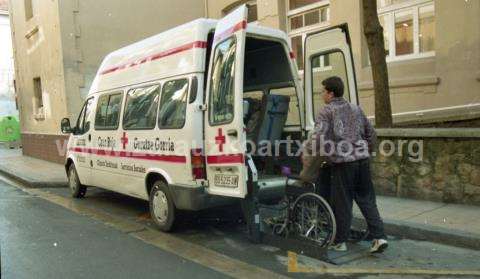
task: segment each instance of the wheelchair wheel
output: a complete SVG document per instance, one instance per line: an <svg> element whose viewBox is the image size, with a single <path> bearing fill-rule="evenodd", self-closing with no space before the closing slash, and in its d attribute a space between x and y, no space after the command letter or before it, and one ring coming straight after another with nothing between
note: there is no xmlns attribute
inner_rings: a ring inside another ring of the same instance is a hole
<svg viewBox="0 0 480 279"><path fill-rule="evenodd" d="M293 226L297 231L297 235L315 242L321 247L325 247L331 244L335 238L336 230L336 224L334 215L332 210L326 201L319 195L312 193L306 193L299 196L295 201L292 208L291 220Z"/></svg>

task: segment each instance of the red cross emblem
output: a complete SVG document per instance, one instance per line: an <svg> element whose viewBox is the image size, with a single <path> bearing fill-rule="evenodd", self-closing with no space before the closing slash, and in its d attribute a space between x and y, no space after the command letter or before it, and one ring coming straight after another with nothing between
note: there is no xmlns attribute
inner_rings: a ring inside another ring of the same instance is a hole
<svg viewBox="0 0 480 279"><path fill-rule="evenodd" d="M128 144L128 137L126 136L126 132L123 132L123 137L121 138L121 142L123 146L123 149L126 149L126 145Z"/></svg>
<svg viewBox="0 0 480 279"><path fill-rule="evenodd" d="M222 152L223 152L223 146L226 142L226 138L225 137L222 133L222 128L220 128L219 127L217 136L215 138L215 143L219 145L219 151Z"/></svg>

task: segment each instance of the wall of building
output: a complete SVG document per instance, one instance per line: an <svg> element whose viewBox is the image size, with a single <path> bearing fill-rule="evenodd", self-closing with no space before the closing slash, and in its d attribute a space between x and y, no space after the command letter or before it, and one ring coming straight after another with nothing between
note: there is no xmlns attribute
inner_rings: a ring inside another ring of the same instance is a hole
<svg viewBox="0 0 480 279"><path fill-rule="evenodd" d="M75 122L91 83L104 57L109 53L124 46L205 15L204 1L174 0L157 1L151 0L143 0L127 2L114 0L96 1L90 0L54 1L32 0L33 12L34 16L26 21L24 1L11 1L13 44L14 42L17 83L17 90L19 98L24 154L54 161L61 161L63 155L59 154L56 142L65 140L59 129L60 122L63 117L70 117L71 123ZM33 78L41 77L45 113L43 118L36 117ZM48 145L44 141L51 141Z"/></svg>
<svg viewBox="0 0 480 279"><path fill-rule="evenodd" d="M58 130L58 124L63 116L67 114L65 102L65 82L62 62L63 58L61 41L59 36L60 30L58 18L58 1L44 1L32 0L33 6L33 18L26 19L24 1L10 1L10 13L12 29L12 35L14 50L16 84L22 133L56 134ZM34 78L41 78L42 94L44 112L43 117L37 115L38 111L34 95Z"/></svg>
<svg viewBox="0 0 480 279"><path fill-rule="evenodd" d="M112 0L97 1L91 0L76 0L72 1L60 1L60 24L62 28L61 34L64 57L63 63L67 84L67 99L68 117L76 118L102 60L107 54L115 50L166 30L198 18L204 17L205 9L203 1L175 0L168 0L162 1L148 0L132 1L128 2Z"/></svg>
<svg viewBox="0 0 480 279"><path fill-rule="evenodd" d="M395 121L404 123L458 120L480 117L480 82L479 78L480 58L480 33L479 29L480 23L478 16L480 12L480 1L455 1L435 0L435 22L437 31L435 36L435 57L415 59L388 63L392 108L393 113L401 113L427 110L421 113L415 113L408 115L399 115L395 117ZM357 42L356 51L356 62L360 94L360 102L370 116L374 114L373 82L367 54L368 50L364 42L359 49ZM354 28L354 32L362 32L361 28Z"/></svg>
<svg viewBox="0 0 480 279"><path fill-rule="evenodd" d="M480 18L476 15L480 14L480 1L461 1L435 0L435 27L437 31L435 39L435 56L431 57L388 62L392 109L395 121L403 123L461 120L480 117L480 52ZM330 0L330 26L348 22L352 43L352 48L356 69L360 103L370 117L374 115L374 99L373 84L368 57L368 49L363 33L363 22L361 1L355 0ZM281 29L287 32L287 0L257 0L258 18L258 24ZM214 0L207 0L208 6L208 13L210 17L218 18L223 15L222 11L227 7L250 1Z"/></svg>

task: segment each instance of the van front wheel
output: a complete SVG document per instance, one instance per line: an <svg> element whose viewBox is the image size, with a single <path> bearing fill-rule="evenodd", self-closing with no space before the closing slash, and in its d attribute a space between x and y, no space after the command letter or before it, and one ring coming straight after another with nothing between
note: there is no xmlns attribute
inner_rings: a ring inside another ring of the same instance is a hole
<svg viewBox="0 0 480 279"><path fill-rule="evenodd" d="M167 232L172 230L176 217L176 209L174 204L169 190L167 184L163 181L160 180L155 182L150 192L149 203L151 217L160 230Z"/></svg>
<svg viewBox="0 0 480 279"><path fill-rule="evenodd" d="M75 198L81 198L85 196L87 189L87 187L81 184L75 167L72 163L68 170L68 182L72 197Z"/></svg>

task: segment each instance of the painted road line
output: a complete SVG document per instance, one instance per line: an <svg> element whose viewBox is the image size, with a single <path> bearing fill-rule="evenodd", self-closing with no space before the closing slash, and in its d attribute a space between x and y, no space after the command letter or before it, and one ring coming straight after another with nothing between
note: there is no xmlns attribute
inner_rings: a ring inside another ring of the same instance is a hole
<svg viewBox="0 0 480 279"><path fill-rule="evenodd" d="M240 261L202 246L191 243L173 235L154 230L137 223L128 221L94 208L81 204L70 198L63 197L59 195L39 189L27 188L23 185L12 180L1 177L2 180L30 194L63 207L79 214L87 216L128 234L147 243L188 260L235 278L289 278L285 276L263 268Z"/></svg>
<svg viewBox="0 0 480 279"><path fill-rule="evenodd" d="M332 267L328 265L324 265L317 268L314 268L302 265L298 263L297 254L290 251L288 253L288 272L295 273L306 273L343 275L347 274L351 275L355 274L390 275L427 275L450 276L480 276L480 270L460 270L450 269L446 270L438 269L420 269L398 268L368 268Z"/></svg>

